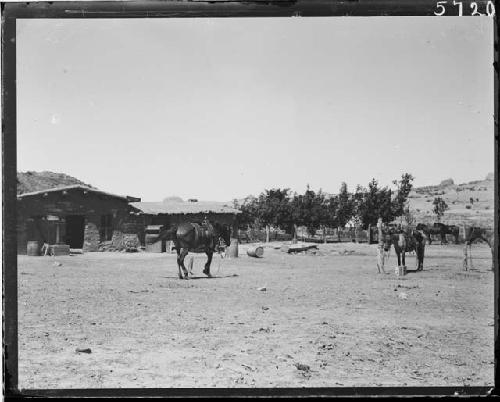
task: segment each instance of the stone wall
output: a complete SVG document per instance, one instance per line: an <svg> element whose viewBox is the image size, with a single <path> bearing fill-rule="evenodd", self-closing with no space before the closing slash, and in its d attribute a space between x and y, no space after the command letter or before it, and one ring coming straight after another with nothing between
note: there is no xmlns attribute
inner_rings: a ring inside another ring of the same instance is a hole
<svg viewBox="0 0 500 402"><path fill-rule="evenodd" d="M145 216L128 215L123 217L123 218L119 225L117 225L117 229L123 233L130 234L136 234L141 244L144 245L145 243Z"/></svg>
<svg viewBox="0 0 500 402"><path fill-rule="evenodd" d="M115 251L119 251L123 250L128 251L138 251L141 246L138 235L135 233L122 233L121 231L115 230L111 241L111 246L110 250Z"/></svg>

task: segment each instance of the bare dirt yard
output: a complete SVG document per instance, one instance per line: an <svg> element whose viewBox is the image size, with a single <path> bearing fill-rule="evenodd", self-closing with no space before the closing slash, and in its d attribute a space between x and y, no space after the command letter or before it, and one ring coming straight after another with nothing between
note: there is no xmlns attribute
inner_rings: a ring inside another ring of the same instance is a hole
<svg viewBox="0 0 500 402"><path fill-rule="evenodd" d="M63 388L270 387L415 386L494 385L494 279L489 248L478 244L473 247L474 269L464 273L462 267L462 246L427 245L423 271L398 278L392 268L387 275L377 274L375 245L345 244L320 245L319 255L289 255L269 246L261 259L247 257L244 245L240 246L240 258L230 260L214 257L212 272L217 277L209 279L202 274L204 255L195 255L193 280L178 280L175 255L140 253L96 253L59 257L18 257L19 293L19 385L21 389ZM395 256L392 252L387 269L395 267ZM408 256L407 265L412 269L416 257ZM76 348L89 349L91 353L76 352Z"/></svg>

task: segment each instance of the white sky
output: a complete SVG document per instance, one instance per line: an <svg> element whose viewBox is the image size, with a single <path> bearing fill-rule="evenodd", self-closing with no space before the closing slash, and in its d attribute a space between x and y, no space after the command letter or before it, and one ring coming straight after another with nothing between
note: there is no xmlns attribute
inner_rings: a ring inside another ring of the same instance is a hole
<svg viewBox="0 0 500 402"><path fill-rule="evenodd" d="M306 185L334 193L345 180L352 191L357 183L366 185L373 176L384 186L408 171L416 177L415 186L434 184L451 176L457 183L483 178L494 169L493 108L493 22L489 17L335 17L327 18L267 18L75 20L17 20L18 171L47 170L66 173L106 191L137 196L146 201L159 201L168 195L225 201L259 193L269 187L287 187L304 192Z"/></svg>

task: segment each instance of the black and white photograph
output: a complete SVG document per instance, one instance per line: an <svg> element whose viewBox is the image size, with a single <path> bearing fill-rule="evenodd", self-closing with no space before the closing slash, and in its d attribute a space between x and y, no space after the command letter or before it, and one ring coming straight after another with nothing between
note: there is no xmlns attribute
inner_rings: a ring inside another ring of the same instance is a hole
<svg viewBox="0 0 500 402"><path fill-rule="evenodd" d="M15 342L3 357L16 359L17 371L4 373L21 393L36 390L173 389L316 389L408 388L446 387L486 394L495 387L496 281L497 276L495 98L495 2L426 1L426 15L393 15L385 9L374 15L355 11L368 2L321 2L331 4L329 13L309 16L268 1L269 16L252 2L224 7L200 1L164 15L135 10L132 19L124 12L137 2L120 2L96 18L101 2L24 3L10 31L5 27L10 4L3 4L2 33L3 176L4 280L14 286L3 288L16 298L13 315ZM193 16L198 4L210 10ZM59 9L57 18L49 13L51 6ZM342 15L337 6L353 10ZM6 199L10 187L16 196Z"/></svg>

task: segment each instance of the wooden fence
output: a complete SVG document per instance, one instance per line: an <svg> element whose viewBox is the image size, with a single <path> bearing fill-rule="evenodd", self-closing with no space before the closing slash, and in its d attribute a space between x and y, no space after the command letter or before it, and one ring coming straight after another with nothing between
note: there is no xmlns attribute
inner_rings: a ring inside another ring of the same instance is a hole
<svg viewBox="0 0 500 402"><path fill-rule="evenodd" d="M297 235L297 240L302 242L323 243L336 243L349 242L374 244L378 242L378 232L377 227L371 226L366 230L354 227L346 228L327 228L323 234L323 230L317 230L314 235L309 234L305 228L299 228ZM240 243L262 242L266 242L266 233L265 229L259 230L251 229L253 230L240 230L239 235ZM271 230L269 236L269 241L291 241L293 236L278 230ZM432 235L432 243L439 244L441 240L440 235ZM463 230L460 226L459 243L464 243ZM453 244L455 240L453 235L448 234L446 237L449 243Z"/></svg>
<svg viewBox="0 0 500 402"><path fill-rule="evenodd" d="M313 235L309 234L304 228L299 228L297 235L297 241L320 243L356 242L359 243L376 242L376 228L371 228L371 237L369 230L365 230L358 228L342 228L338 229L334 228L327 228L323 234L323 230L319 230ZM240 243L261 242L266 242L266 233L265 229L259 230L252 229L250 230L240 230L239 235ZM288 241L292 240L292 235L281 231L271 230L269 237L270 241Z"/></svg>

